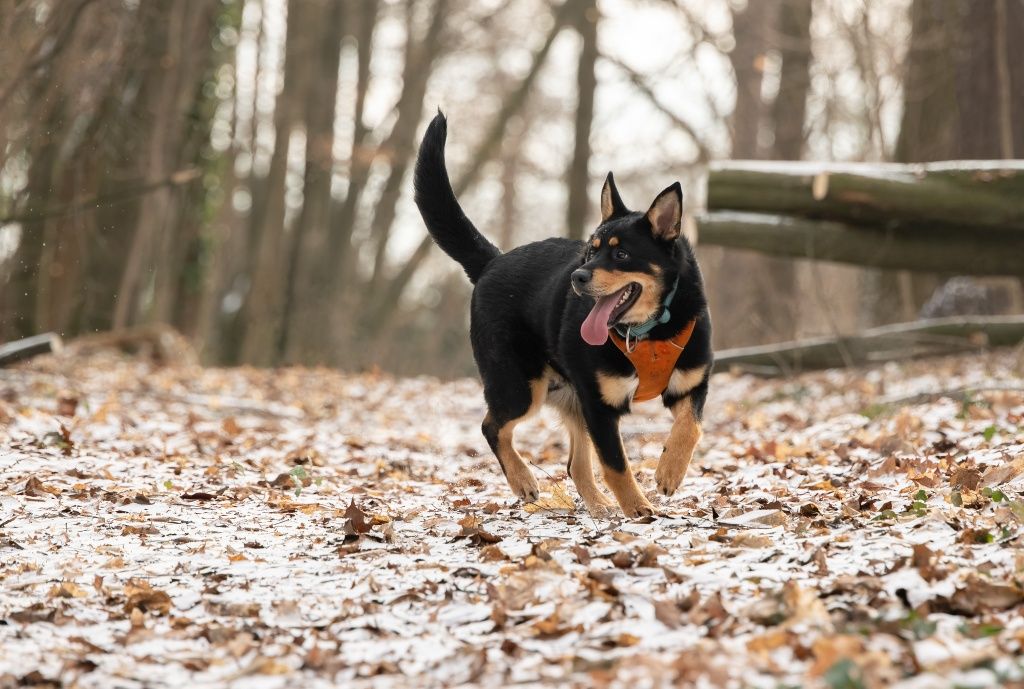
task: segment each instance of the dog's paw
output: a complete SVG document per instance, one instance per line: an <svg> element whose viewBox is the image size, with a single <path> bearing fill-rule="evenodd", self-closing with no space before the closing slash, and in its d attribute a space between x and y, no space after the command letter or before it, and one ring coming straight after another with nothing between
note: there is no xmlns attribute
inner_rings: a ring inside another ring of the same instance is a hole
<svg viewBox="0 0 1024 689"><path fill-rule="evenodd" d="M676 492L685 476L688 467L690 463L688 457L685 461L681 461L676 457L669 456L667 452L662 455L658 464L655 475L655 479L658 492L665 496L670 496Z"/></svg>
<svg viewBox="0 0 1024 689"><path fill-rule="evenodd" d="M673 495L680 485L683 478L683 472L679 471L677 467L670 467L663 463L658 466L655 477L658 492L665 496L669 496Z"/></svg>
<svg viewBox="0 0 1024 689"><path fill-rule="evenodd" d="M590 516L596 519L607 519L615 515L616 509L615 503L610 500L601 493L599 498L591 500L584 500L585 507Z"/></svg>
<svg viewBox="0 0 1024 689"><path fill-rule="evenodd" d="M517 472L508 476L508 480L510 487L515 495L524 502L535 502L540 496L540 488L537 480L525 466L522 472Z"/></svg>
<svg viewBox="0 0 1024 689"><path fill-rule="evenodd" d="M642 500L630 505L621 505L623 512L627 518L633 519L635 518L652 516L656 513L652 504L644 498Z"/></svg>

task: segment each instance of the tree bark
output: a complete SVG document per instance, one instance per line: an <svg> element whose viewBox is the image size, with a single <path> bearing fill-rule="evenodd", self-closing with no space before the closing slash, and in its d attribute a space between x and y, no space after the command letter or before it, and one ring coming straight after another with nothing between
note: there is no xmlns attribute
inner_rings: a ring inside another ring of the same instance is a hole
<svg viewBox="0 0 1024 689"><path fill-rule="evenodd" d="M598 50L597 43L599 14L595 0L583 0L579 5L574 27L580 36L581 44L577 72L577 104L574 127L575 141L572 158L567 171L568 200L567 209L567 237L579 240L585 236L590 209L594 207L589 195L589 165L591 153L590 139L594 110L594 101L597 84L595 69Z"/></svg>
<svg viewBox="0 0 1024 689"><path fill-rule="evenodd" d="M350 20L357 25L355 37L357 43L355 96L353 104L353 137L348 163L348 188L343 202L333 210L330 222L330 238L320 274L325 276L325 288L329 297L335 302L332 310L341 311L339 299L345 286L355 281L355 254L352 238L359 201L368 179L371 165L376 155L367 144L368 129L364 121L365 102L370 80L370 64L373 39L377 23L378 2L360 2L347 4L348 9L353 15Z"/></svg>
<svg viewBox="0 0 1024 689"><path fill-rule="evenodd" d="M142 89L140 119L146 125L145 154L141 157L138 178L152 180L165 178L180 167L183 147L190 124L189 114L199 93L198 83L210 51L214 4L211 0L191 0L168 5L163 12L156 6L141 6L139 11L145 13L144 34L148 37L146 53L143 57ZM122 328L134 322L141 306L140 300L153 275L156 257L166 257L175 253L178 243L175 236L177 209L172 204L174 188L163 187L144 196L141 201L128 255L118 290L113 322L113 328ZM164 275L160 292L168 290L173 282L173 276ZM160 309L165 319L170 313L166 295ZM175 261L170 261L169 272L173 271Z"/></svg>
<svg viewBox="0 0 1024 689"><path fill-rule="evenodd" d="M1024 319L1019 316L961 317L925 320L873 328L853 336L838 338L817 338L779 344L740 348L715 352L716 365L723 368L737 366L747 371L767 375L790 374L803 371L873 364L894 360L978 350L982 347L1014 346L1024 340Z"/></svg>
<svg viewBox="0 0 1024 689"><path fill-rule="evenodd" d="M283 258L286 245L284 231L287 160L292 133L301 120L309 74L306 63L311 47L311 37L322 18L323 4L304 0L290 0L288 4L284 81L275 106L275 142L269 170L265 180L266 205L263 211L255 220L258 231L255 238L258 247L252 277L252 283L245 307L245 332L241 355L243 361L257 365L272 365L275 361L278 342L283 322L285 262Z"/></svg>
<svg viewBox="0 0 1024 689"><path fill-rule="evenodd" d="M798 160L802 158L804 142L804 124L807 98L810 85L811 39L810 29L812 14L812 0L781 0L778 12L778 41L782 62L778 93L772 107L774 130L773 157L782 160Z"/></svg>
<svg viewBox="0 0 1024 689"><path fill-rule="evenodd" d="M965 227L933 228L929 231L912 232L848 225L841 222L762 214L713 211L697 218L701 244L750 250L776 256L832 261L874 268L940 272L964 275L1018 275L1024 250L1024 233L992 233Z"/></svg>
<svg viewBox="0 0 1024 689"><path fill-rule="evenodd" d="M769 163L732 161L712 166L708 179L708 209L787 214L893 228L938 225L972 226L999 232L1018 232L1024 230L1024 163L1011 161L988 164L967 162L912 165Z"/></svg>
<svg viewBox="0 0 1024 689"><path fill-rule="evenodd" d="M556 10L553 24L540 48L534 53L529 70L514 90L509 93L487 129L484 137L470 158L470 165L456 180L453 185L456 195L462 195L476 180L481 170L499 148L509 121L524 106L533 84L545 63L553 43L568 21L572 0L567 0ZM430 252L432 241L429 235L423 239L399 271L382 290L382 295L372 311L375 317L370 334L377 337L389 329L400 305L402 295L414 275Z"/></svg>
<svg viewBox="0 0 1024 689"><path fill-rule="evenodd" d="M771 17L778 0L762 0L758 2L749 2L744 10L733 12L733 30L735 46L728 56L735 76L736 100L731 120L732 138L732 158L760 158L759 133L765 106L761 96L766 51L768 47L767 32L772 23Z"/></svg>
<svg viewBox="0 0 1024 689"><path fill-rule="evenodd" d="M414 39L412 23L408 26L409 36L407 44L402 93L397 109L398 114L393 129L381 148L386 151L390 162L388 176L373 211L370 227L370 237L373 245L374 259L369 285L364 292L371 298L362 305L364 309L373 306L373 297L383 284L388 244L398 201L404 189L408 170L416 152L415 138L418 124L422 118L427 84L442 44L441 35L447 19L447 0L437 0L432 10L432 19L425 35L418 41Z"/></svg>
<svg viewBox="0 0 1024 689"><path fill-rule="evenodd" d="M332 2L325 9L310 67L315 76L307 86L305 110L306 149L302 209L289 238L285 287L284 320L279 337L277 357L294 362L320 360L327 346L328 331L322 327L323 315L330 305L318 272L327 244L332 202L331 187L334 164L334 129L341 43L344 33L342 3Z"/></svg>

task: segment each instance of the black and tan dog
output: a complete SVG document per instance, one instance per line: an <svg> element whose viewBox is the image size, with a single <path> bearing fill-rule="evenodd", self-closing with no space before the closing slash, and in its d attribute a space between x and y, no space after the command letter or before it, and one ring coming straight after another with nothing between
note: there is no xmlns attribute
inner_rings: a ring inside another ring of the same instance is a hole
<svg viewBox="0 0 1024 689"><path fill-rule="evenodd" d="M657 196L647 213L631 212L623 204L610 173L601 192L601 222L588 242L554 238L524 245L504 254L478 232L456 201L445 166L446 118L440 113L431 122L421 145L415 171L415 200L432 237L445 252L462 265L474 286L471 311L471 338L488 408L482 430L516 496L528 501L538 498L538 482L512 443L515 426L547 401L559 410L570 433L569 473L591 514L604 514L612 504L596 484L591 460L595 447L606 481L627 517L653 514L653 507L637 485L621 442L618 422L633 402L660 396L675 418L656 472L659 492L670 496L681 483L701 434L700 421L712 365L711 329L701 275L688 242L681 234L682 192L677 182Z"/></svg>

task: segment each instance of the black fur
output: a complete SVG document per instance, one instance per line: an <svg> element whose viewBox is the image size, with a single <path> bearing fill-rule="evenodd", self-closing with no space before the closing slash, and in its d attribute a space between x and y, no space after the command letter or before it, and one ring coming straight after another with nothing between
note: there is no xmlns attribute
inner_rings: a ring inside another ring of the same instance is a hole
<svg viewBox="0 0 1024 689"><path fill-rule="evenodd" d="M501 254L500 250L482 235L465 215L456 199L449 180L444 159L444 150L447 133L445 116L439 112L430 124L419 149L414 178L415 193L414 198L431 235L440 248L462 265L471 282L475 284L489 262Z"/></svg>
<svg viewBox="0 0 1024 689"><path fill-rule="evenodd" d="M602 239L599 249L590 243L557 238L530 243L503 254L483 238L461 210L451 188L444 162L446 120L440 112L427 128L416 166L416 202L431 235L443 250L462 265L475 285L471 309L471 340L489 411L482 430L492 448L496 449L498 432L504 425L526 415L532 403L531 380L552 379L552 390L561 385L573 394L551 395L548 401L561 405L563 413L582 416L603 465L620 472L627 466L618 431L618 419L629 410L629 402L613 407L602 399L596 372L629 376L634 367L610 340L602 346L591 346L581 338L580 327L596 301L591 297L578 295L571 286L571 274L578 269L628 271L660 279L666 294L678 276L680 283L670 309L671 319L650 332L653 339L673 338L694 317L697 325L675 368L683 371L706 365L708 372L696 387L677 396L662 395L666 407L688 397L699 420L704 403L712 361L711 328L700 271L689 243L681 235L673 241L657 240L645 213L627 211L609 179L615 211L596 231L593 238ZM615 256L620 249L630 254L624 261ZM614 235L619 240L614 248L606 240ZM681 194L676 186L665 190ZM541 217L536 222L553 224Z"/></svg>

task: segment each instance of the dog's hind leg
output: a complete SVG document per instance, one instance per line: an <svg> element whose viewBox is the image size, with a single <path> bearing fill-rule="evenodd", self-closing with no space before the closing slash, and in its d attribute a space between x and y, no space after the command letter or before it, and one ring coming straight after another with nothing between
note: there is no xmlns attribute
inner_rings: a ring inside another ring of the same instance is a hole
<svg viewBox="0 0 1024 689"><path fill-rule="evenodd" d="M562 410L562 417L570 437L570 451L567 470L588 511L593 517L606 517L614 504L600 489L595 477L593 465L594 448L582 417L577 413Z"/></svg>
<svg viewBox="0 0 1024 689"><path fill-rule="evenodd" d="M497 459L512 491L521 499L528 502L539 498L539 485L528 465L513 445L513 433L517 424L537 410L543 403L546 396L548 382L544 375L532 380L516 376L513 368L506 368L501 375L485 379L485 397L489 410L482 425L482 431Z"/></svg>

